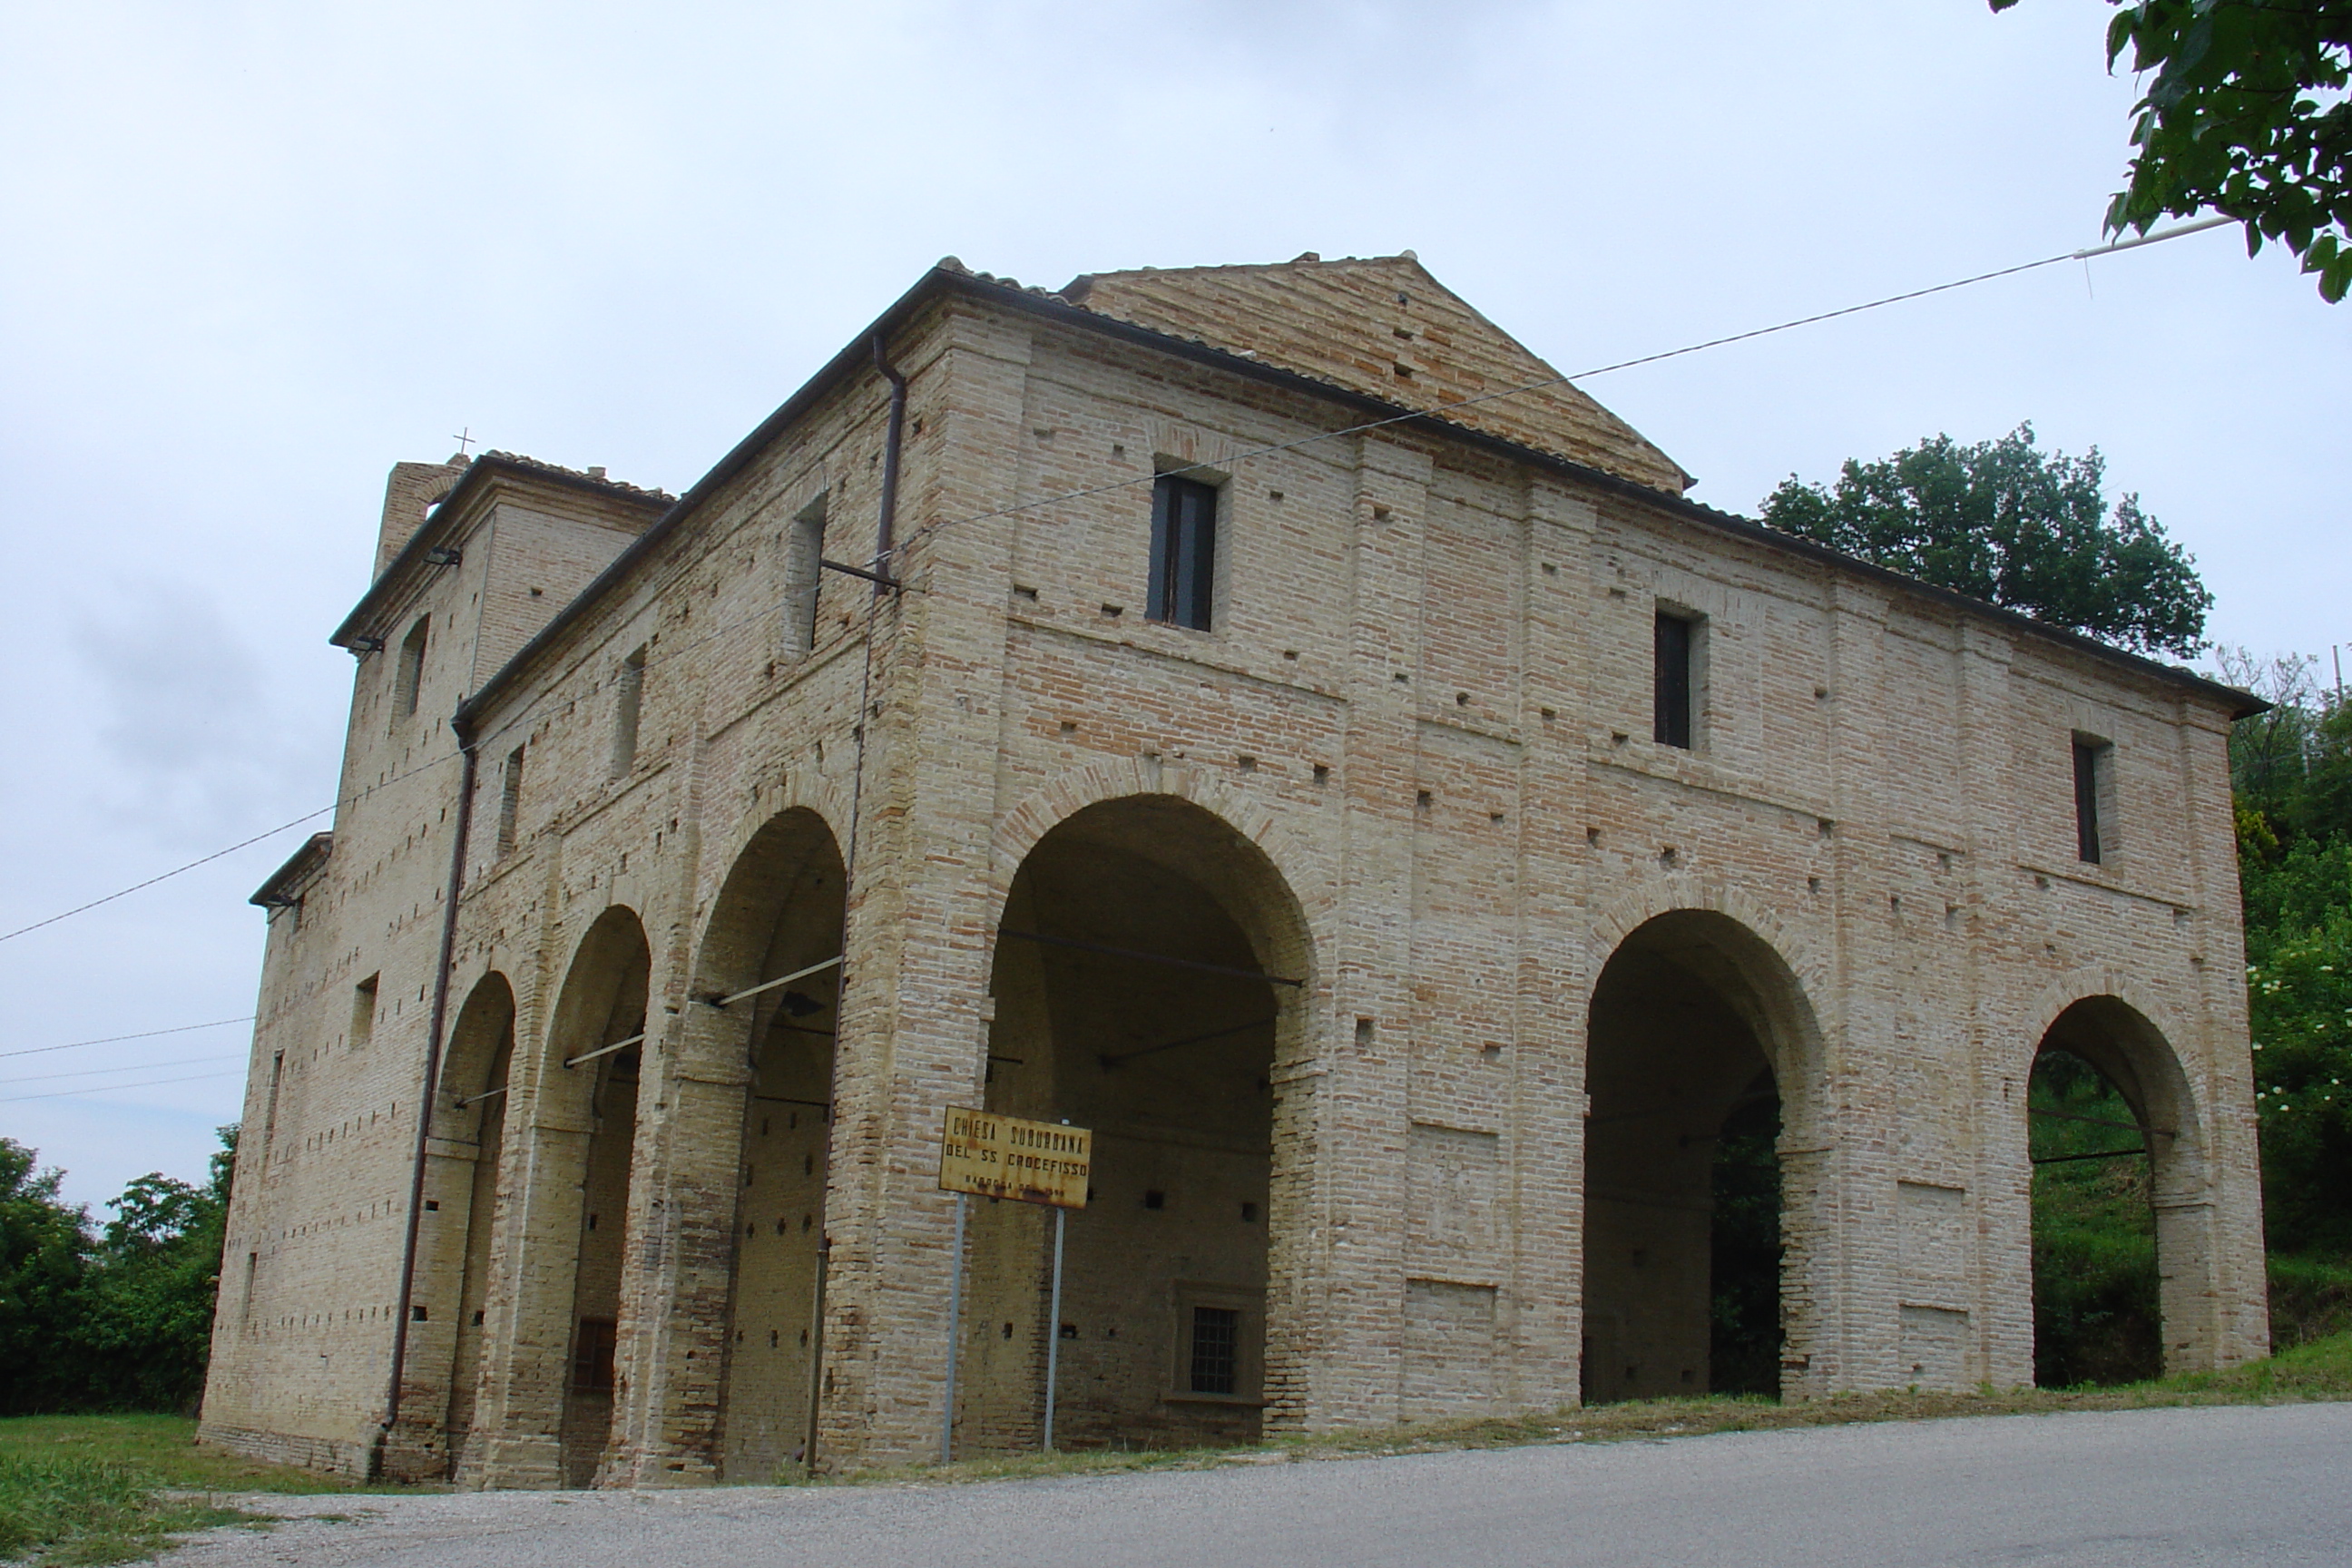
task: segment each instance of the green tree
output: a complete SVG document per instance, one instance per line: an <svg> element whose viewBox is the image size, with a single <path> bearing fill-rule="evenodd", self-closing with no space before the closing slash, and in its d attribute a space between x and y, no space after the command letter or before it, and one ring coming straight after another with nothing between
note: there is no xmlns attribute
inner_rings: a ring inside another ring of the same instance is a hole
<svg viewBox="0 0 2352 1568"><path fill-rule="evenodd" d="M175 1409L193 1405L201 1394L209 1349L237 1129L221 1128L222 1150L213 1155L207 1185L199 1188L153 1172L135 1179L107 1206L114 1211L99 1241L89 1282L87 1310L73 1337L85 1370L84 1405L109 1408Z"/></svg>
<svg viewBox="0 0 2352 1568"><path fill-rule="evenodd" d="M58 1195L61 1172L36 1168L37 1152L0 1137L0 1414L20 1414L66 1406L76 1397L78 1378L73 1357L60 1352L79 1318L90 1251L85 1211L65 1204Z"/></svg>
<svg viewBox="0 0 2352 1568"><path fill-rule="evenodd" d="M2038 449L2030 423L1996 440L1965 446L1942 434L1877 462L1845 461L1833 489L1787 478L1764 500L1760 519L1769 525L1939 585L2134 649L2195 655L2211 602L2190 558L2128 494L2109 512L2104 497L2105 460L2095 447L2079 458Z"/></svg>
<svg viewBox="0 0 2352 1568"><path fill-rule="evenodd" d="M2264 1172L2266 1228L2273 1252L2352 1258L2352 703L2315 685L2316 660L2300 655L2259 661L2244 649L2221 649L2218 658L2223 678L2271 701L2270 711L2241 721L2231 737L2248 966L2249 1007Z"/></svg>
<svg viewBox="0 0 2352 1568"><path fill-rule="evenodd" d="M2112 199L2105 218L2108 232L2146 231L2160 218L2217 211L2243 224L2250 256L2267 239L2284 243L2317 279L2322 298L2339 302L2352 285L2352 102L2345 95L2352 72L2352 0L2109 0L2118 7L2105 37L2110 71L2128 48L2135 74L2151 78L2134 110L2133 154L2126 188ZM1997 13L2018 0L1989 0Z"/></svg>

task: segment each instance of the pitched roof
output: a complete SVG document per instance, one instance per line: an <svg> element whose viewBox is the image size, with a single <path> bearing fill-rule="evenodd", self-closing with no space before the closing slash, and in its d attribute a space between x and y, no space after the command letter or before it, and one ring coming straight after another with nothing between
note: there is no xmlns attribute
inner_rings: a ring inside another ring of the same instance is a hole
<svg viewBox="0 0 2352 1568"><path fill-rule="evenodd" d="M1060 298L1090 312L1235 353L1570 459L1644 486L1679 495L1693 482L1677 463L1437 280L1412 255L1324 261L1311 251L1287 263L1136 270L1081 276L1058 291Z"/></svg>
<svg viewBox="0 0 2352 1568"><path fill-rule="evenodd" d="M349 647L370 636L371 627L382 609L415 574L433 549L443 543L451 521L464 511L473 495L502 476L536 480L642 508L652 522L656 508L665 516L677 502L668 492L607 479L601 468L583 472L515 453L491 449L475 457L389 562L328 640L331 645Z"/></svg>
<svg viewBox="0 0 2352 1568"><path fill-rule="evenodd" d="M1175 330L1141 324L1074 301L1066 294L973 271L951 255L941 259L697 481L459 707L454 721L461 741L470 745L473 728L517 679L693 515L822 399L856 376L869 375L889 336L943 297L960 296L1076 326L1289 390L1328 395L1362 415L1405 421L1513 458L1556 469L1585 485L1650 505L1687 522L1901 588L2217 701L2237 718L2263 711L2268 704L2203 676L1932 584L1684 498L1681 485L1631 479L1594 460L1454 417L1404 405L1394 384L1370 390L1274 363L1261 351L1211 343ZM1084 275L1066 288L1087 298L1096 284L1141 274ZM1106 308L1133 296L1115 286L1105 294ZM1234 268L1193 269L1202 273L1250 270ZM1643 438L1618 423L1634 443Z"/></svg>

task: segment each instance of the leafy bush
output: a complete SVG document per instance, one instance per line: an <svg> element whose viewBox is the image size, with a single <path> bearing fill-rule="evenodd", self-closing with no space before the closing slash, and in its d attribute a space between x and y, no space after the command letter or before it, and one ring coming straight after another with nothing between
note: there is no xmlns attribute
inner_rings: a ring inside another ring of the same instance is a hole
<svg viewBox="0 0 2352 1568"><path fill-rule="evenodd" d="M190 1407L200 1397L208 1350L236 1130L228 1128L205 1189L154 1173L136 1179L109 1205L116 1215L94 1235L88 1212L58 1196L58 1172L37 1170L35 1152L0 1138L0 1414L96 1410L166 1410Z"/></svg>

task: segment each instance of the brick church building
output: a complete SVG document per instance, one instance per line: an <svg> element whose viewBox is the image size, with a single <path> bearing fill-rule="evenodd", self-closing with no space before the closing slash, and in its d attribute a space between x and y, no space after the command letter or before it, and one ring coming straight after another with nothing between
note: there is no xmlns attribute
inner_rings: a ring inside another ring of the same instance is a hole
<svg viewBox="0 0 2352 1568"><path fill-rule="evenodd" d="M941 262L681 497L500 454L393 469L373 580L333 638L357 658L339 816L257 891L269 926L203 1434L247 1452L339 1469L501 1486L679 1484L960 1454L1035 1446L1051 1348L1066 1444L1194 1444L1744 1385L1789 1396L2032 1380L2029 1072L2049 1048L2086 1059L2122 1089L2148 1152L2169 1367L2224 1367L2267 1349L2256 1154L2226 740L2242 694L1693 504L1683 469L1404 257L1099 275L1046 292ZM939 1133L955 1106L1090 1128L1093 1192L1067 1218L1061 1311L1048 1321L1053 1224L1043 1209L939 1191ZM1767 1181L1758 1326L1735 1357L1711 1322L1727 1273L1718 1152L1744 1137Z"/></svg>

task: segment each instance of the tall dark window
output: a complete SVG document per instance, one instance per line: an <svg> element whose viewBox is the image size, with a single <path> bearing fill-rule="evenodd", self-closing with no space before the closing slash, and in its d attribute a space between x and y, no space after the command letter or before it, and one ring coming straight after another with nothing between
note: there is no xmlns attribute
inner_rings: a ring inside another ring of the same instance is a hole
<svg viewBox="0 0 2352 1568"><path fill-rule="evenodd" d="M642 644L625 658L616 678L616 702L613 752L610 773L613 778L625 777L632 771L638 745L644 679L649 648Z"/></svg>
<svg viewBox="0 0 2352 1568"><path fill-rule="evenodd" d="M827 494L820 494L795 516L790 527L786 566L787 645L796 651L813 648L817 639L819 603L823 582L823 553L827 517Z"/></svg>
<svg viewBox="0 0 2352 1568"><path fill-rule="evenodd" d="M614 1388L615 1321L610 1319L584 1318L579 1321L573 1357L572 1387L580 1393L611 1393Z"/></svg>
<svg viewBox="0 0 2352 1568"><path fill-rule="evenodd" d="M370 1045L378 1006L380 975L373 974L359 983L354 988L352 1015L348 1039L350 1049L363 1050Z"/></svg>
<svg viewBox="0 0 2352 1568"><path fill-rule="evenodd" d="M1209 630L1214 574L1217 490L1211 485L1174 476L1161 476L1155 486L1147 617L1194 629Z"/></svg>
<svg viewBox="0 0 2352 1568"><path fill-rule="evenodd" d="M1655 615L1654 635L1654 739L1659 743L1688 750L1693 746L1693 658L1696 623L1691 619L1662 612Z"/></svg>
<svg viewBox="0 0 2352 1568"><path fill-rule="evenodd" d="M1240 1311L1234 1308L1192 1307L1190 1377L1191 1393L1229 1394L1237 1393L1240 1326Z"/></svg>
<svg viewBox="0 0 2352 1568"><path fill-rule="evenodd" d="M412 717L418 709L429 629L428 616L420 618L406 634L399 651L395 675L394 720Z"/></svg>
<svg viewBox="0 0 2352 1568"><path fill-rule="evenodd" d="M2103 861L2105 847L2101 817L2102 787L2112 750L2107 743L2077 736L2073 742L2074 784L2079 859L2095 864Z"/></svg>
<svg viewBox="0 0 2352 1568"><path fill-rule="evenodd" d="M496 852L503 857L517 846L520 796L527 747L517 747L507 758L503 773L496 840Z"/></svg>

